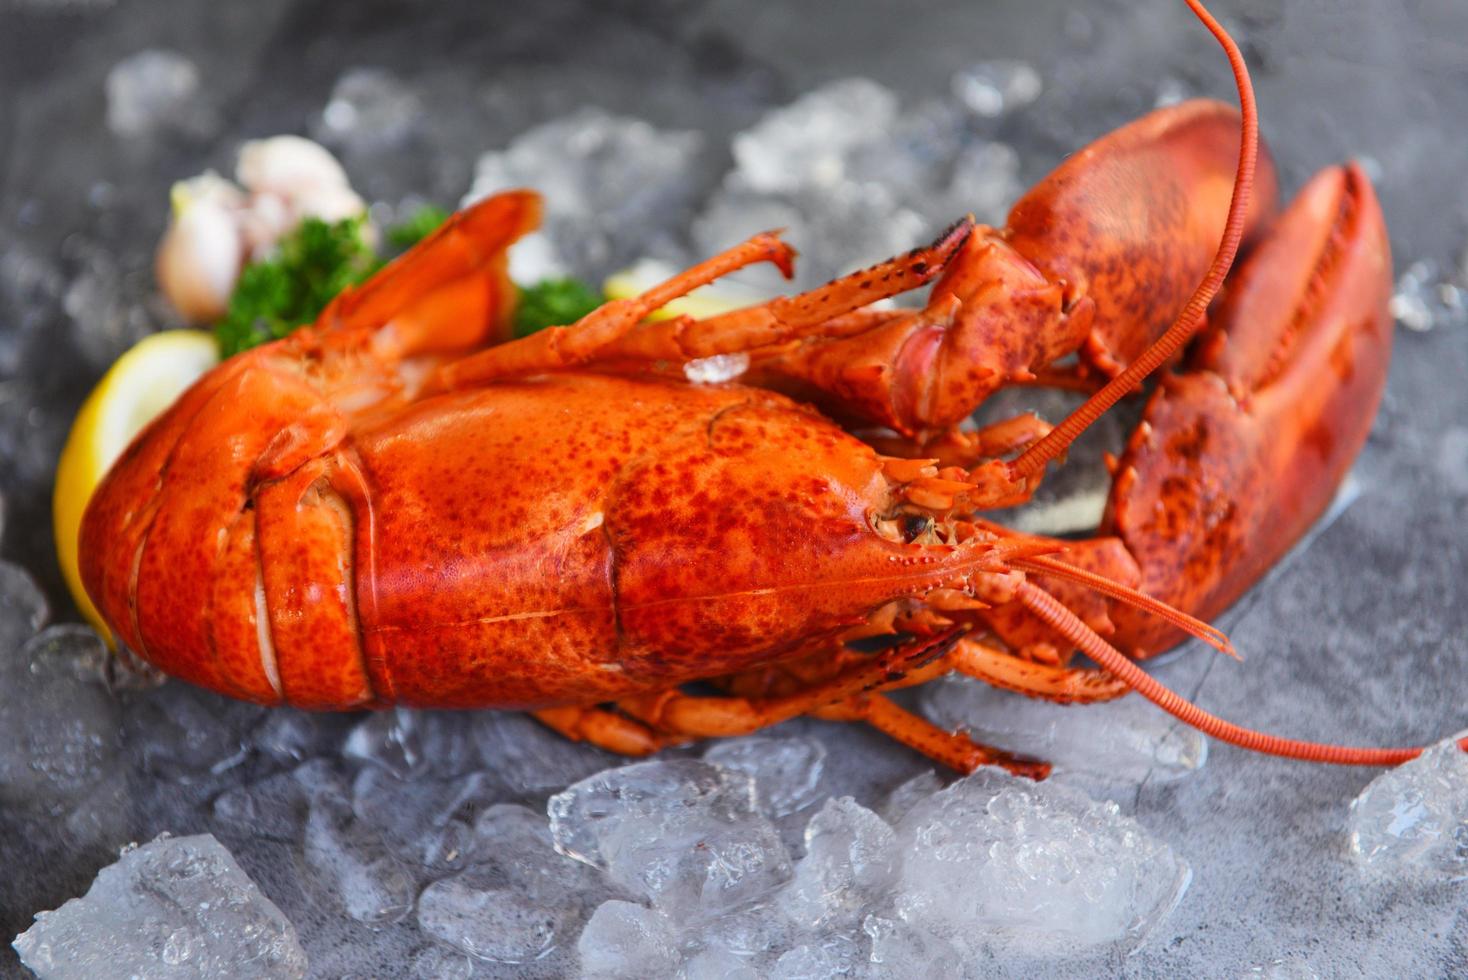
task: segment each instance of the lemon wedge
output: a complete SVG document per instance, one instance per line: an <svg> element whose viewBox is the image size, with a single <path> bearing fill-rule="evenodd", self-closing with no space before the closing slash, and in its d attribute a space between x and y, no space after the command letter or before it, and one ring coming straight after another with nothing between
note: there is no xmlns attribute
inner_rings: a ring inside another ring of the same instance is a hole
<svg viewBox="0 0 1468 980"><path fill-rule="evenodd" d="M723 281L717 284L702 287L674 301L651 315L648 319L659 320L684 315L696 318L708 317L767 301L772 296L735 282ZM652 259L642 259L629 268L608 277L603 284L603 293L608 300L633 298L673 276L679 271L671 265Z"/></svg>
<svg viewBox="0 0 1468 980"><path fill-rule="evenodd" d="M67 584L82 614L111 642L110 632L84 590L79 573L78 542L82 516L93 492L109 468L146 424L170 406L185 390L219 361L218 347L211 333L192 330L171 330L149 336L128 350L106 373L84 403L75 420L58 463L53 496L53 516L57 555Z"/></svg>

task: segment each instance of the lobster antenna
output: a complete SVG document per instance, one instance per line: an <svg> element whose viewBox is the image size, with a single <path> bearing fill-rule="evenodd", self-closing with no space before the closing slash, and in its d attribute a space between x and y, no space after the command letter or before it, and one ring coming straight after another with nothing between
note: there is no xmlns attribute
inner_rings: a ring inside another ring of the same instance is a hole
<svg viewBox="0 0 1468 980"><path fill-rule="evenodd" d="M1040 555L1011 561L1010 565L1019 569L1068 581L1085 587L1155 616L1215 649L1239 661L1243 659L1225 634L1220 630L1158 599L1100 575L1051 557Z"/></svg>
<svg viewBox="0 0 1468 980"><path fill-rule="evenodd" d="M1036 442L1008 465L1011 476L1017 480L1033 476L1065 452L1083 431L1177 352L1196 332L1208 307L1222 285L1238 251L1249 206L1258 150L1258 131L1255 99L1246 63L1236 43L1198 0L1186 0L1189 7L1223 47L1232 68L1239 94L1242 130L1238 167L1223 236L1206 275L1172 325L1127 368L1111 380L1043 438Z"/></svg>
<svg viewBox="0 0 1468 980"><path fill-rule="evenodd" d="M1064 636L1104 669L1174 717L1209 736L1260 753L1305 761L1345 765L1394 766L1417 757L1424 750L1417 747L1383 748L1341 746L1290 739L1259 732L1230 723L1196 706L1158 681L1098 635L1053 596L1027 581L1019 587L1019 599L1025 607ZM1457 743L1468 751L1468 736Z"/></svg>

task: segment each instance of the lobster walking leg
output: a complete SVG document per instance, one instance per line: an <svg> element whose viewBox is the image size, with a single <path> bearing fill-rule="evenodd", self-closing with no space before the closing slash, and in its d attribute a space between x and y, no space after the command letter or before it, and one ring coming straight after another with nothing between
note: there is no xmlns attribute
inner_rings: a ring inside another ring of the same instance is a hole
<svg viewBox="0 0 1468 980"><path fill-rule="evenodd" d="M541 709L531 713L538 721L572 741L585 742L621 755L638 757L651 754L681 740L657 734L639 721L612 711L590 706L569 706Z"/></svg>
<svg viewBox="0 0 1468 980"><path fill-rule="evenodd" d="M812 712L815 716L831 720L864 722L896 741L960 773L968 774L985 765L999 766L1018 776L1034 779L1044 779L1050 774L1051 766L1043 761L1030 759L976 742L962 732L949 732L902 708L881 694L869 693Z"/></svg>
<svg viewBox="0 0 1468 980"><path fill-rule="evenodd" d="M747 734L900 679L907 673L943 656L962 633L958 628L900 644L864 660L833 676L790 693L762 698L690 696L674 690L622 699L616 707L660 732L695 737L721 737Z"/></svg>

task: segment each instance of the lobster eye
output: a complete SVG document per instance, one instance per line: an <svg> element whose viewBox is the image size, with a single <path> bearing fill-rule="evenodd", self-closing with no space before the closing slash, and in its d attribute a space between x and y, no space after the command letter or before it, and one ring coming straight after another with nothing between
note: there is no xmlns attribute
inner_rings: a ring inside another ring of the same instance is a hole
<svg viewBox="0 0 1468 980"><path fill-rule="evenodd" d="M905 514L902 519L903 532L906 543L911 543L926 534L934 528L934 521L931 516L916 514Z"/></svg>

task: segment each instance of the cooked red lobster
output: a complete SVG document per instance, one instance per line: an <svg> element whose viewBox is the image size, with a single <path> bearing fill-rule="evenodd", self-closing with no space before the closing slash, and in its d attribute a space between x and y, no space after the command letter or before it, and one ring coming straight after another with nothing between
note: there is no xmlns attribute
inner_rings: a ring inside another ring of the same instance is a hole
<svg viewBox="0 0 1468 980"><path fill-rule="evenodd" d="M1230 54L1243 110L1199 100L1152 112L1077 153L1017 202L1002 230L961 221L932 244L803 294L705 319L647 320L674 298L752 262L790 268L794 253L773 234L758 235L632 300L611 301L572 326L507 339L516 290L506 275L506 248L538 224L535 194L508 192L473 206L365 285L341 295L311 328L221 363L135 440L93 497L81 533L81 564L87 590L129 648L169 674L242 699L326 710L389 706L525 709L564 734L633 755L690 738L743 733L800 714L864 721L959 771L994 762L1036 776L1046 767L981 746L906 712L883 693L955 670L1031 696L1080 703L1138 691L1217 737L1281 755L1346 762L1395 763L1414 750L1339 749L1257 735L1204 714L1160 686L1132 663L1192 633L1227 651L1224 637L1201 623L1237 599L1321 514L1367 436L1384 385L1392 334L1389 244L1376 196L1359 167L1326 169L1279 215L1274 169L1259 147L1252 94L1239 50L1204 10L1189 0ZM1162 378L1119 459L1104 525L1089 542L1058 541L1013 532L979 515L1027 500L1045 470L1090 422L1195 339L1191 352ZM1091 399L1055 429L1027 415L974 431L961 427L984 398L1008 384L1088 386ZM749 370L730 384L691 384L682 366L718 354L747 354ZM932 282L922 310L875 309L873 302ZM1078 650L1098 666L1069 665Z"/></svg>

